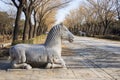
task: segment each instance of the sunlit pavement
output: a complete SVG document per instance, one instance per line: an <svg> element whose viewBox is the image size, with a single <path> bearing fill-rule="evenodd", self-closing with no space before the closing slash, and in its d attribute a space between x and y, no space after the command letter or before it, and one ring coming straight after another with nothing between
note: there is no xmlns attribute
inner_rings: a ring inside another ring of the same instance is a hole
<svg viewBox="0 0 120 80"><path fill-rule="evenodd" d="M70 52L63 50L65 54L66 53L72 52L72 55L68 55L64 56L63 57L66 63L67 67L67 69L34 69L30 70L18 69L9 69L10 67L9 61L0 60L0 80L120 80L120 42L107 40L93 38L83 37L75 37L75 41L72 43L70 43L66 41L62 42L68 47L69 51Z"/></svg>
<svg viewBox="0 0 120 80"><path fill-rule="evenodd" d="M89 80L99 80L96 78L99 78L101 80L120 80L120 42L116 41L107 40L94 38L82 37L75 37L75 41L71 44L68 45L68 42L65 42L66 45L67 43L67 47L68 47L77 55L73 56L70 60L72 61L67 60L69 61L67 62L70 68L74 70L73 71L77 74L77 77L79 77L79 79L83 79L83 80L87 78ZM82 75L86 77L81 77L81 78L78 76L82 76ZM81 71L83 70L88 70L86 71ZM84 75L84 74L88 74L88 75ZM68 59L67 56L66 59ZM89 75L89 77L87 76Z"/></svg>

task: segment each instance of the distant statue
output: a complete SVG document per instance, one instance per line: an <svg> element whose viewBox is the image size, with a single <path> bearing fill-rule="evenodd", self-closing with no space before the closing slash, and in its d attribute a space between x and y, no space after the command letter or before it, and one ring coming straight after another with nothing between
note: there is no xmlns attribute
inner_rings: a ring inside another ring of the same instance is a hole
<svg viewBox="0 0 120 80"><path fill-rule="evenodd" d="M66 66L64 61L61 56L61 41L62 39L67 40L70 42L73 42L74 36L62 23L60 24L58 24L54 26L53 27L48 34L47 38L44 44L18 44L14 46L11 47L9 51L11 59L12 59L11 62L12 68L19 68L26 69L30 69L34 66L37 67L54 68L65 68Z"/></svg>
<svg viewBox="0 0 120 80"><path fill-rule="evenodd" d="M82 31L79 31L79 36L86 36L86 33Z"/></svg>

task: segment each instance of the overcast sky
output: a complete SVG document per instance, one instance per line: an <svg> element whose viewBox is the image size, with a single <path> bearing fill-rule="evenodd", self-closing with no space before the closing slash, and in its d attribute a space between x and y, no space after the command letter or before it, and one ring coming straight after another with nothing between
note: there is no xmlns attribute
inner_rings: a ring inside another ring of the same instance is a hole
<svg viewBox="0 0 120 80"><path fill-rule="evenodd" d="M5 11L10 12L8 11L14 7L10 7L10 6L6 4L1 1L0 2L0 11Z"/></svg>
<svg viewBox="0 0 120 80"><path fill-rule="evenodd" d="M71 10L78 8L82 0L74 0L70 3L69 4L69 5L64 8L63 8L59 10L58 11L56 15L56 23L58 23L62 22L65 18L66 14L67 16Z"/></svg>
<svg viewBox="0 0 120 80"><path fill-rule="evenodd" d="M56 23L58 23L62 22L65 18L66 14L67 16L71 10L78 8L81 2L82 1L84 0L74 0L67 5L69 6L66 6L66 7L59 10L58 11L56 15ZM0 11L7 11L8 12L12 9L14 8L12 6L12 8L7 5L0 1Z"/></svg>

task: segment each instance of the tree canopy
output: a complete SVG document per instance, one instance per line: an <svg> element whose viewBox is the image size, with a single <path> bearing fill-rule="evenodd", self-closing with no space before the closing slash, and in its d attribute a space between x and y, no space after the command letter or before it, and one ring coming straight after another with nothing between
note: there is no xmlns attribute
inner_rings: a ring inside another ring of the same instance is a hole
<svg viewBox="0 0 120 80"><path fill-rule="evenodd" d="M68 25L72 32L77 35L79 34L79 30L80 31L86 32L88 36L105 35L120 35L120 18L119 20L120 5L119 7L120 1L118 0L86 0L87 2L82 5L77 9L76 10L72 10L70 14L66 17L65 22L66 25Z"/></svg>

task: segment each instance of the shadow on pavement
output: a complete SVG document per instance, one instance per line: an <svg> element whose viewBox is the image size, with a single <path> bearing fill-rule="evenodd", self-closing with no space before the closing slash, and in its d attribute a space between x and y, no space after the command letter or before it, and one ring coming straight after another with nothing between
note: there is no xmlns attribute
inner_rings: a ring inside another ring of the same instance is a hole
<svg viewBox="0 0 120 80"><path fill-rule="evenodd" d="M84 67L85 68L89 68L87 67L91 68L89 67L96 68L120 68L120 54L118 54L107 51L101 49L91 48L83 48L81 49L73 49L72 52L73 50L75 54L76 52L76 56L79 56L84 58L82 60L75 57L71 59L73 60L70 60L75 62L73 62L74 64L73 65L75 65L76 62L76 65L80 68ZM83 63L87 63L91 65L83 66L78 66L81 62ZM73 64L69 64L71 65Z"/></svg>
<svg viewBox="0 0 120 80"><path fill-rule="evenodd" d="M6 70L11 68L10 61L6 60L0 60L0 70Z"/></svg>

